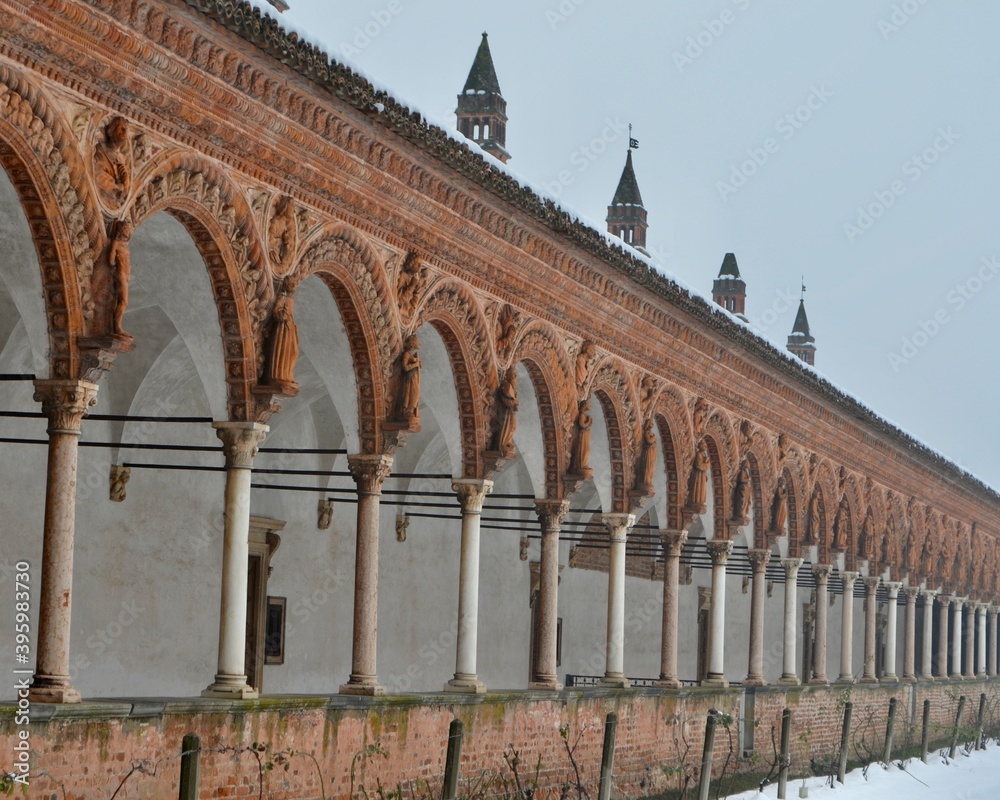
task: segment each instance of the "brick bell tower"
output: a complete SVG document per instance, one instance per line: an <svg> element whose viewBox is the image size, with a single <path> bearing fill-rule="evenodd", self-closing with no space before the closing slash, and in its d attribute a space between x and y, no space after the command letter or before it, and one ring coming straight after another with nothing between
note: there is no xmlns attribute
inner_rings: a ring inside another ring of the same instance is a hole
<svg viewBox="0 0 1000 800"><path fill-rule="evenodd" d="M814 365L816 348L815 343L815 338L811 336L809 325L804 305L804 296L802 296L793 326L792 333L788 336L786 349L809 365ZM802 290L804 295L805 287L803 283Z"/></svg>
<svg viewBox="0 0 1000 800"><path fill-rule="evenodd" d="M505 164L511 158L505 147L507 117L506 112L506 102L502 96L488 43L487 33L483 32L481 42L462 92L458 96L456 113L459 132L476 143L486 151Z"/></svg>
<svg viewBox="0 0 1000 800"><path fill-rule="evenodd" d="M713 301L717 304L728 310L741 319L747 321L745 313L746 295L746 284L742 279L734 253L726 253L717 277L713 284Z"/></svg>
<svg viewBox="0 0 1000 800"><path fill-rule="evenodd" d="M635 140L631 139L624 168L612 202L608 207L607 222L608 232L644 253L648 254L646 250L647 212L643 204L632 162L632 144Z"/></svg>

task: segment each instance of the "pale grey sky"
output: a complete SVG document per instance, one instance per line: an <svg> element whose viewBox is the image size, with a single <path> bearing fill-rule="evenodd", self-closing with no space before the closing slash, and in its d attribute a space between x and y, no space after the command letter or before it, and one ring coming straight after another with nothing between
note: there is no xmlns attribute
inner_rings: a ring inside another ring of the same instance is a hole
<svg viewBox="0 0 1000 800"><path fill-rule="evenodd" d="M582 0L462 2L292 0L287 19L348 56L350 61L425 112L454 126L454 105L485 29L510 117L507 142L512 168L603 228L606 211L624 162L629 121L641 146L633 157L650 224L648 243L653 255L681 280L708 293L725 251L735 251L748 288L748 315L769 338L783 345L794 318L800 275L805 275L807 307L821 372L886 417L993 485L1000 488L994 344L1000 307L1000 238L996 230L1000 127L997 99L1000 4L986 0L839 0L712 0L684 2Z"/></svg>

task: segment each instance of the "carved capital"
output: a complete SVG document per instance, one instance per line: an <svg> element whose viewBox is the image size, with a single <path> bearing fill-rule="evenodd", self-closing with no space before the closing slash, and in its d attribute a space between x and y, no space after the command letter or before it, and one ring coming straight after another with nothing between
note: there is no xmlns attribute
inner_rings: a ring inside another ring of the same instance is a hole
<svg viewBox="0 0 1000 800"><path fill-rule="evenodd" d="M781 565L784 569L786 573L786 581L791 582L795 580L799 569L803 563L803 558L786 558L781 561Z"/></svg>
<svg viewBox="0 0 1000 800"><path fill-rule="evenodd" d="M812 571L816 579L817 586L822 588L825 592L827 586L829 577L832 571L832 565L812 565Z"/></svg>
<svg viewBox="0 0 1000 800"><path fill-rule="evenodd" d="M898 593L903 584L899 582L890 581L885 584L887 588L888 595L890 599L894 599L898 597Z"/></svg>
<svg viewBox="0 0 1000 800"><path fill-rule="evenodd" d="M955 598L946 594L942 594L938 597L938 601L941 606L946 608L950 606Z"/></svg>
<svg viewBox="0 0 1000 800"><path fill-rule="evenodd" d="M842 571L840 575L845 595L853 591L853 587L856 581L860 576L858 572L846 571Z"/></svg>
<svg viewBox="0 0 1000 800"><path fill-rule="evenodd" d="M42 403L42 411L49 420L48 431L49 435L57 433L79 435L82 419L97 402L98 384L87 381L39 379L34 381L34 401Z"/></svg>
<svg viewBox="0 0 1000 800"><path fill-rule="evenodd" d="M904 589L907 600L907 606L911 607L915 606L917 597L920 593L920 589L917 587L908 587Z"/></svg>
<svg viewBox="0 0 1000 800"><path fill-rule="evenodd" d="M565 517L569 509L569 500L536 500L535 505L535 511L539 518L541 528L544 533L553 532L558 532Z"/></svg>
<svg viewBox="0 0 1000 800"><path fill-rule="evenodd" d="M629 531L635 523L635 514L630 514L617 513L603 516L603 521L608 530L611 542L625 542Z"/></svg>
<svg viewBox="0 0 1000 800"><path fill-rule="evenodd" d="M751 565L753 573L761 573L765 571L772 555L770 550L761 548L752 548L747 551L748 559Z"/></svg>
<svg viewBox="0 0 1000 800"><path fill-rule="evenodd" d="M731 540L718 540L714 539L706 542L706 549L709 554L713 567L719 566L723 566L727 563L728 558L732 551L733 543Z"/></svg>
<svg viewBox="0 0 1000 800"><path fill-rule="evenodd" d="M492 492L493 481L478 479L460 479L452 481L452 488L456 493L463 513L481 513L486 496Z"/></svg>
<svg viewBox="0 0 1000 800"><path fill-rule="evenodd" d="M881 579L877 576L870 576L862 579L869 597L874 597Z"/></svg>
<svg viewBox="0 0 1000 800"><path fill-rule="evenodd" d="M920 594L922 594L926 603L929 604L933 603L937 593L935 590L924 589L926 590L919 590Z"/></svg>
<svg viewBox="0 0 1000 800"><path fill-rule="evenodd" d="M267 425L254 422L219 422L213 423L217 436L222 442L226 460L226 469L250 469L254 458L269 429Z"/></svg>
<svg viewBox="0 0 1000 800"><path fill-rule="evenodd" d="M670 557L679 557L687 540L688 534L687 530L661 530L660 535L661 543L667 556Z"/></svg>
<svg viewBox="0 0 1000 800"><path fill-rule="evenodd" d="M966 601L966 598L957 598L957 597L952 600L953 611L954 610L961 612L962 611Z"/></svg>
<svg viewBox="0 0 1000 800"><path fill-rule="evenodd" d="M348 456L348 468L356 484L358 492L362 494L380 494L382 484L391 472L393 457L383 454L355 454Z"/></svg>

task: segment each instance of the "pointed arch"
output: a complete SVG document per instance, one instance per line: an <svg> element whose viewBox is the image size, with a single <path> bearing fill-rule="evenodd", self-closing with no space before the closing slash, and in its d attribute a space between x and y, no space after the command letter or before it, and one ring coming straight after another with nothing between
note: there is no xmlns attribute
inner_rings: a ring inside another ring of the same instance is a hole
<svg viewBox="0 0 1000 800"><path fill-rule="evenodd" d="M353 360L358 404L359 439L362 453L377 453L385 451L388 443L383 440L382 425L387 416L390 402L386 392L401 346L401 337L398 327L392 323L394 317L390 289L383 262L361 233L339 222L325 227L307 242L295 275L299 280L315 274L330 290L342 318Z"/></svg>
<svg viewBox="0 0 1000 800"><path fill-rule="evenodd" d="M797 549L799 542L804 541L806 528L809 524L808 516L811 499L809 480L802 453L798 448L793 446L788 448L784 461L779 464L780 474L785 480L788 503L787 532L789 548L794 541ZM817 530L822 531L828 529L824 527Z"/></svg>
<svg viewBox="0 0 1000 800"><path fill-rule="evenodd" d="M684 523L683 507L686 500L686 466L691 464L695 450L694 437L688 412L688 405L679 389L671 385L663 386L652 403L652 413L659 431L666 474L666 524L669 529L680 530Z"/></svg>
<svg viewBox="0 0 1000 800"><path fill-rule="evenodd" d="M726 413L720 409L715 409L706 421L703 439L707 441L712 468L714 513L713 518L713 529L715 538L728 538L727 522L731 516L729 506L730 485L731 477L738 467L738 449L731 421Z"/></svg>
<svg viewBox="0 0 1000 800"><path fill-rule="evenodd" d="M590 393L600 401L606 422L610 449L611 484L613 513L626 513L631 510L628 495L631 484L631 469L635 456L635 441L640 425L638 404L625 367L616 359L607 356L595 366Z"/></svg>
<svg viewBox="0 0 1000 800"><path fill-rule="evenodd" d="M438 284L415 312L416 321L411 327L415 330L424 324L431 324L442 338L450 361L458 395L462 444L462 475L467 478L481 478L484 474L485 464L483 455L488 445L490 412L494 394L499 384L488 325L474 294L466 285L454 280L445 280Z"/></svg>

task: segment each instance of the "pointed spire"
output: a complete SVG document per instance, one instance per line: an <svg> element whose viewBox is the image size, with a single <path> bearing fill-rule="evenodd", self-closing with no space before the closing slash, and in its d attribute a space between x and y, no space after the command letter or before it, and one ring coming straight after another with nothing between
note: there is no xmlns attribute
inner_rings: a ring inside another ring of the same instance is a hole
<svg viewBox="0 0 1000 800"><path fill-rule="evenodd" d="M734 253L726 253L718 275L719 279L726 278L733 278L738 279L741 277L736 259Z"/></svg>
<svg viewBox="0 0 1000 800"><path fill-rule="evenodd" d="M625 204L630 205L643 206L642 200L633 166L631 149L628 149L626 163L624 168L616 191L611 205Z"/></svg>
<svg viewBox="0 0 1000 800"><path fill-rule="evenodd" d="M713 301L745 321L748 321L745 315L746 295L746 284L741 277L735 254L730 252L725 254L718 275L713 284Z"/></svg>
<svg viewBox="0 0 1000 800"><path fill-rule="evenodd" d="M809 325L804 305L804 299L800 299L800 303L793 326L792 334L800 334L812 341L814 341L810 334Z"/></svg>
<svg viewBox="0 0 1000 800"><path fill-rule="evenodd" d="M811 335L808 321L804 305L804 298L802 296L791 333L788 337L786 348L793 354L808 364L815 365L815 338ZM803 284L803 292L806 290Z"/></svg>
<svg viewBox="0 0 1000 800"><path fill-rule="evenodd" d="M487 33L483 32L482 39L462 92L477 91L483 91L500 95L501 91L489 47Z"/></svg>

